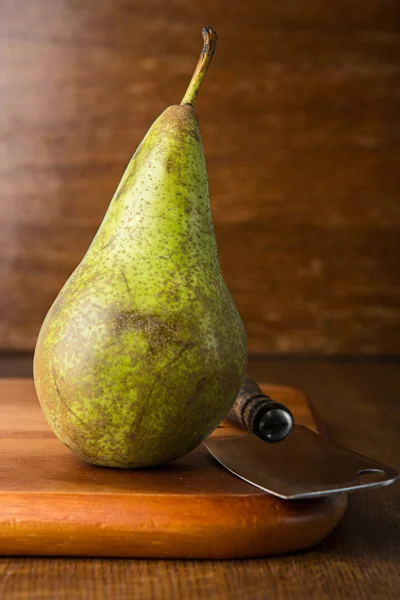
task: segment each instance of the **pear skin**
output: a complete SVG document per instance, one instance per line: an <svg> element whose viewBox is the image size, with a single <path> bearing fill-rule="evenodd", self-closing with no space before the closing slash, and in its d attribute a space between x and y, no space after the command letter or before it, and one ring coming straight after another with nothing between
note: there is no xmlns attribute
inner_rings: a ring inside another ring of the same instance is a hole
<svg viewBox="0 0 400 600"><path fill-rule="evenodd" d="M203 30L205 45L196 70L182 104L167 108L151 127L128 166L101 225L84 258L66 283L47 314L38 338L34 361L34 374L37 393L46 418L58 438L74 453L90 463L111 467L136 468L162 464L185 455L203 441L227 414L237 396L247 366L247 341L244 326L221 273L211 211L207 172L200 131L193 103L215 46L216 36L210 28Z"/></svg>

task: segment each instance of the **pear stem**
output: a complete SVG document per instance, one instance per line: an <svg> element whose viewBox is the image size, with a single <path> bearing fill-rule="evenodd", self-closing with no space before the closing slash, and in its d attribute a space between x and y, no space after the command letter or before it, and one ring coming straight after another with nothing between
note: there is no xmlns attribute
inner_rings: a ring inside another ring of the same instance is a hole
<svg viewBox="0 0 400 600"><path fill-rule="evenodd" d="M186 92L182 100L181 105L187 105L194 106L194 105L199 89L207 71L215 50L217 41L217 34L211 27L205 26L202 31L202 34L204 42L203 48L191 80Z"/></svg>

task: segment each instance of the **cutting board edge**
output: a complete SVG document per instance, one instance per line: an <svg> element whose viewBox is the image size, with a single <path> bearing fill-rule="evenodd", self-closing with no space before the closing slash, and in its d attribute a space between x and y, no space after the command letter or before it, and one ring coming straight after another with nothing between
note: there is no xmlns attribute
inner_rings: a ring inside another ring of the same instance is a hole
<svg viewBox="0 0 400 600"><path fill-rule="evenodd" d="M32 506L28 499L10 493L12 511L4 511L0 501L0 555L80 556L116 556L138 558L170 558L215 559L259 557L296 551L319 543L336 527L345 512L347 504L347 494L341 494L310 502L292 503L293 514L282 514L270 508L275 505L269 495L253 496L234 501L226 499L222 501L215 498L199 499L196 504L191 497L181 498L166 515L156 497L144 508L139 496L131 503L121 496L113 504L113 510L105 513L103 499L100 495L87 499L88 506L83 505L78 495L54 509L55 495L46 494L43 502ZM35 519L35 514L38 510L51 515L47 522L43 518L39 524ZM203 526L207 518L207 529ZM71 510L75 517L71 519Z"/></svg>

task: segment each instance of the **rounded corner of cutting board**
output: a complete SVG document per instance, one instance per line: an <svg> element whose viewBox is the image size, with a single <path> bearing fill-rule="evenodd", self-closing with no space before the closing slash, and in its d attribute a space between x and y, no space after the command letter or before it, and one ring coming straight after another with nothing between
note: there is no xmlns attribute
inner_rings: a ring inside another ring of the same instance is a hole
<svg viewBox="0 0 400 600"><path fill-rule="evenodd" d="M280 500L240 480L220 467L202 445L187 456L163 468L139 472L124 472L87 465L72 455L51 433L41 414L32 381L11 380L0 384L5 404L0 403L0 441L5 459L0 472L0 554L16 555L145 557L152 558L251 558L296 551L315 545L330 533L344 514L348 502L345 494L295 502ZM261 384L266 392L287 404L299 422L316 429L308 401L302 392L290 387ZM225 423L212 435L226 435L232 425Z"/></svg>

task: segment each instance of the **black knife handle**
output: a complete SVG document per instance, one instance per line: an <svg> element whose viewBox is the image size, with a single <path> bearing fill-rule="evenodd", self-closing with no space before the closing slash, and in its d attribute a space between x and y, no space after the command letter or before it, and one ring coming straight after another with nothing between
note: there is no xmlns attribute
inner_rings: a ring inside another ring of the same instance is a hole
<svg viewBox="0 0 400 600"><path fill-rule="evenodd" d="M256 382L249 378L246 378L243 383L231 412L247 430L253 433L266 442L279 442L286 438L291 432L293 428L294 422L293 416L290 410L284 405L273 400L268 395L264 394Z"/></svg>

